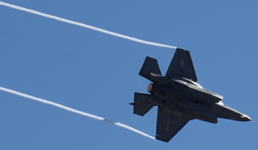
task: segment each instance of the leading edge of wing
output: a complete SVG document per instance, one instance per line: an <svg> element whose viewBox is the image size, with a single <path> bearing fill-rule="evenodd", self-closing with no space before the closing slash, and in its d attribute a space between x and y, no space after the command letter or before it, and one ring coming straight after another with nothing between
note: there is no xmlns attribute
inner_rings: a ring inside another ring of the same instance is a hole
<svg viewBox="0 0 258 150"><path fill-rule="evenodd" d="M157 127L156 130L156 139L166 142L168 142L184 127L190 119L185 118L181 116L180 112L166 108L158 107Z"/></svg>
<svg viewBox="0 0 258 150"><path fill-rule="evenodd" d="M197 82L197 78L192 61L189 51L177 48L172 60L167 71L166 76L169 77L173 77L175 76L180 77L184 77L192 80L193 81Z"/></svg>

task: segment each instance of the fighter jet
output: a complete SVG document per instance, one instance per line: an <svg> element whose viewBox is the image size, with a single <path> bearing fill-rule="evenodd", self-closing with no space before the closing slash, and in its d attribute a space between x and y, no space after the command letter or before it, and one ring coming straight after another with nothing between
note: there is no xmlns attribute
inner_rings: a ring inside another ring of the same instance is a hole
<svg viewBox="0 0 258 150"><path fill-rule="evenodd" d="M197 119L213 123L218 123L217 118L222 118L240 121L249 121L252 119L244 114L228 106L225 105L220 101L224 98L220 95L203 88L198 82L189 51L177 48L169 67L165 76L162 76L156 59L147 56L141 69L139 75L151 81L147 89L150 94L134 93L134 102L129 104L134 105L133 112L138 115L143 116L154 106L158 106L156 133L156 139L166 142L169 142L190 120Z"/></svg>

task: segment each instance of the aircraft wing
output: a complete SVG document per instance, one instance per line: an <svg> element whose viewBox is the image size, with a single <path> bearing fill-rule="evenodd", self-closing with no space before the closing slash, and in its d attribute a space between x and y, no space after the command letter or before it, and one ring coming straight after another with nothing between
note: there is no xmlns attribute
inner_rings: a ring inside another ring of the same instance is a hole
<svg viewBox="0 0 258 150"><path fill-rule="evenodd" d="M193 65L189 51L177 48L166 74L167 77L171 77L172 78L176 76L177 77L184 77L192 80L193 81L197 82L197 78Z"/></svg>
<svg viewBox="0 0 258 150"><path fill-rule="evenodd" d="M180 113L176 111L172 111L168 109L160 107L158 107L157 127L156 130L156 139L166 142L169 142L171 138L173 138L187 123L190 119L185 118L181 116L180 117Z"/></svg>

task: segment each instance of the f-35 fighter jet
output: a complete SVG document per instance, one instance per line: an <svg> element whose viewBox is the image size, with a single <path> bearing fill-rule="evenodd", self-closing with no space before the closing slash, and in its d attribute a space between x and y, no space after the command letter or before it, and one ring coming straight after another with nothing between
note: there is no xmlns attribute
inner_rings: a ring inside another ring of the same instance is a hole
<svg viewBox="0 0 258 150"><path fill-rule="evenodd" d="M148 86L148 92L151 94L144 94L135 92L134 97L134 102L129 104L134 106L133 112L138 115L143 116L154 106L158 106L157 124L156 131L156 139L166 142L169 142L190 120L197 119L213 123L217 123L217 118L222 118L241 121L249 121L252 119L244 114L223 104L221 101L223 98L221 95L214 93L203 88L198 82L190 55L189 51L177 48L176 51L165 76L162 76L156 59L147 56L139 74L152 82Z"/></svg>

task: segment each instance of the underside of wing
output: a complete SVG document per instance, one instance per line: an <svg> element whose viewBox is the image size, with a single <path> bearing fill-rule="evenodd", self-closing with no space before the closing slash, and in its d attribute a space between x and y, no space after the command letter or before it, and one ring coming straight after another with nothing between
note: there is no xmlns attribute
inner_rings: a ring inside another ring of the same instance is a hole
<svg viewBox="0 0 258 150"><path fill-rule="evenodd" d="M192 80L193 81L197 82L197 77L194 68L189 51L177 48L173 58L168 69L168 70L166 74L167 77L172 77L170 78L177 77L184 77Z"/></svg>
<svg viewBox="0 0 258 150"><path fill-rule="evenodd" d="M157 124L156 133L156 139L166 142L169 142L171 138L173 138L187 123L190 119L185 118L179 113L181 112L170 110L171 109L159 107L158 110Z"/></svg>

